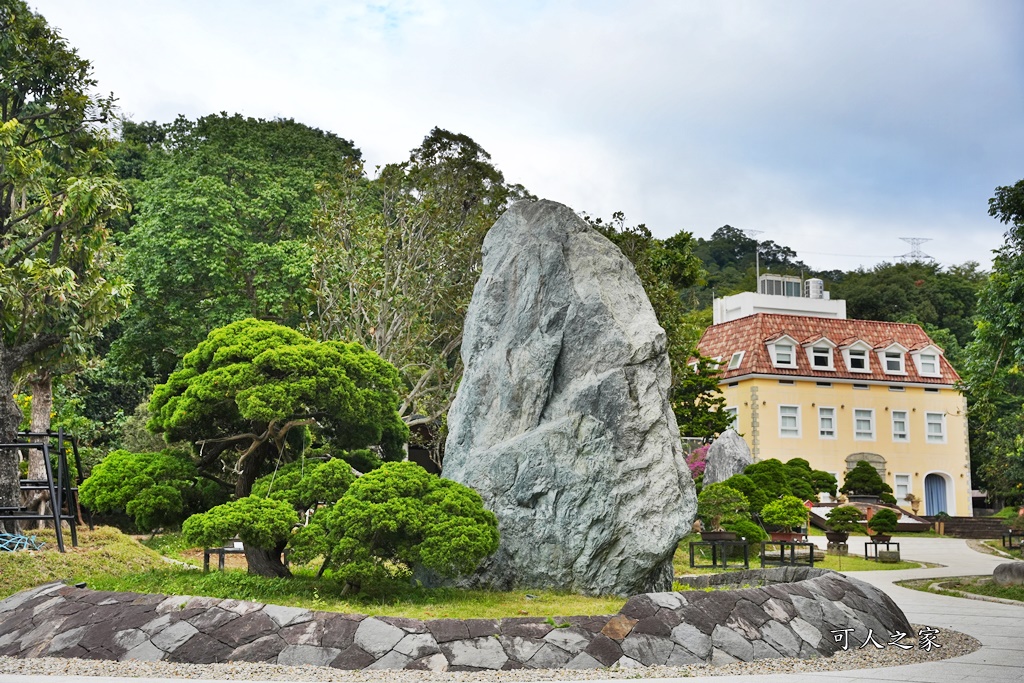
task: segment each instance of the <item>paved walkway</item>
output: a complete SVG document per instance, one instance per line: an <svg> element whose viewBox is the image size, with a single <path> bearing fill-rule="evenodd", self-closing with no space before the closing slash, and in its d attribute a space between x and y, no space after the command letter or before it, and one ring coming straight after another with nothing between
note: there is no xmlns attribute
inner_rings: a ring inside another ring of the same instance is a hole
<svg viewBox="0 0 1024 683"><path fill-rule="evenodd" d="M1009 560L999 556L982 554L969 548L966 541L960 539L899 537L901 554L904 558L945 565L941 567L904 570L849 572L850 575L875 585L893 598L913 623L957 630L977 638L982 644L982 648L966 656L934 662L895 667L800 674L694 677L682 679L658 679L658 683L821 683L848 683L870 681L909 683L1019 683L1024 680L1024 607L938 595L896 586L894 582L907 579L990 574L995 566ZM862 556L865 537L850 538L850 552ZM825 538L811 537L820 547L825 545Z"/></svg>
<svg viewBox="0 0 1024 683"><path fill-rule="evenodd" d="M1024 607L937 595L895 586L893 582L905 579L990 574L995 566L1007 560L998 556L981 554L970 549L964 540L943 538L899 538L902 557L940 564L944 567L893 571L850 572L850 575L871 583L889 594L905 612L912 623L961 631L978 639L984 645L978 651L962 657L934 662L896 667L798 674L696 677L673 679L657 679L658 683L860 683L866 681L913 683L1018 683L1024 680ZM144 683L159 679L53 676L0 676L0 683ZM851 553L863 555L864 537L854 537L849 544ZM826 539L813 537L814 542L824 545Z"/></svg>

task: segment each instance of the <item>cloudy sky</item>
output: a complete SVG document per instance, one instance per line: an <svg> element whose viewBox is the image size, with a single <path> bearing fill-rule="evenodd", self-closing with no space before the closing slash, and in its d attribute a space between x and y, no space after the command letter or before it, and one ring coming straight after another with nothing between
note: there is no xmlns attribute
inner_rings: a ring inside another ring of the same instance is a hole
<svg viewBox="0 0 1024 683"><path fill-rule="evenodd" d="M921 248L947 266L973 259L987 268L1004 228L986 214L993 188L1024 178L1024 40L1024 4L1011 0L754 0L614 2L604 0L495 2L486 0L307 1L219 0L29 0L93 65L102 92L114 92L124 113L136 120L166 121L223 111L264 118L289 117L352 139L372 165L402 160L434 126L468 134L489 151L508 180L595 216L623 210L630 222L644 222L661 238L683 230L706 237L723 224L762 232L759 237L795 248L800 258L817 269L869 267L911 250L899 237L932 238Z"/></svg>

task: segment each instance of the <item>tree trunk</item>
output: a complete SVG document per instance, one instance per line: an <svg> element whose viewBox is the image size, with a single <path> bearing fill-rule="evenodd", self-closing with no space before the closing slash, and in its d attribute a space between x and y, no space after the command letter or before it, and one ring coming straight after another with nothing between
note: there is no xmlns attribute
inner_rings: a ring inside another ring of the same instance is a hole
<svg viewBox="0 0 1024 683"><path fill-rule="evenodd" d="M271 578L278 577L292 577L291 571L283 564L282 556L286 543L281 543L278 548L270 549L252 547L246 544L244 549L248 567L248 573ZM251 492L253 484L260 474L261 469L269 454L274 451L273 445L268 442L261 445L242 465L242 469L236 482L235 493L236 499L248 496Z"/></svg>
<svg viewBox="0 0 1024 683"><path fill-rule="evenodd" d="M0 443L12 443L16 440L18 428L22 419L22 413L14 398L13 375L16 369L4 362L2 343L0 343ZM18 449L2 449L0 453L0 507L17 507L21 505L20 495L19 470L18 466L20 455ZM0 526L6 533L18 533L20 530L17 522L4 522Z"/></svg>
<svg viewBox="0 0 1024 683"><path fill-rule="evenodd" d="M252 547L245 545L245 555L248 565L248 573L265 577L273 578L277 577L290 578L292 574L282 561L283 552L286 544L282 543L274 549L268 549Z"/></svg>
<svg viewBox="0 0 1024 683"><path fill-rule="evenodd" d="M31 389L32 396L29 432L44 433L50 429L53 402L52 375L47 369L32 375ZM46 480L46 465L43 450L33 448L28 450L28 480ZM41 515L45 512L49 501L49 491L37 491L26 500L26 507ZM46 528L46 523L41 520L36 523L37 528ZM46 437L31 440L41 443L46 441Z"/></svg>

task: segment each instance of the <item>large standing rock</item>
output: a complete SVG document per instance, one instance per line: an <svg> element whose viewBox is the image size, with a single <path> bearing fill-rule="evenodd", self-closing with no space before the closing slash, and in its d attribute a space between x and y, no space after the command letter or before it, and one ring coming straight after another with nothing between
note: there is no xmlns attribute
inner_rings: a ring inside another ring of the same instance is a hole
<svg viewBox="0 0 1024 683"><path fill-rule="evenodd" d="M730 428L721 433L715 440L709 449L705 459L706 463L703 481L703 486L724 481L734 475L742 473L747 466L753 463L751 452L744 439L734 430Z"/></svg>
<svg viewBox="0 0 1024 683"><path fill-rule="evenodd" d="M515 586L549 587L593 594L630 594L671 589L671 557L679 539L689 530L695 513L694 487L681 451L679 431L668 400L670 370L665 337L632 265L615 246L564 206L550 201L517 202L493 226L484 240L483 269L467 313L462 350L465 372L449 416L443 475L476 489L499 519L501 549L482 567L478 577L483 584L506 589Z"/></svg>

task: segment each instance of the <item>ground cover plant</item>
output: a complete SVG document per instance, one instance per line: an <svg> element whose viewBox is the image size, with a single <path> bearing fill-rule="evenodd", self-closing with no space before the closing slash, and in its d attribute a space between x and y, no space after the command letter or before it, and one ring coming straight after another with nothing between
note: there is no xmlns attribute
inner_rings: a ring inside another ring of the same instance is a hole
<svg viewBox="0 0 1024 683"><path fill-rule="evenodd" d="M93 531L83 528L78 529L79 547L71 547L69 530L65 529L66 554L58 552L54 532L50 529L25 531L46 545L39 551L0 552L0 599L29 588L53 581L65 581L69 583L84 581L111 580L166 567L168 563L156 552L139 544L130 537L111 527L98 527Z"/></svg>

